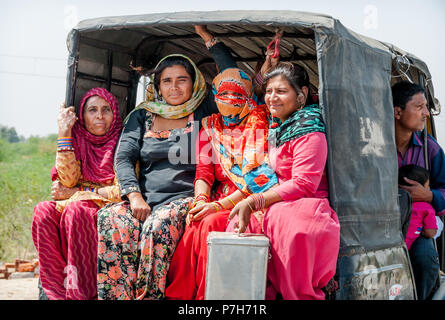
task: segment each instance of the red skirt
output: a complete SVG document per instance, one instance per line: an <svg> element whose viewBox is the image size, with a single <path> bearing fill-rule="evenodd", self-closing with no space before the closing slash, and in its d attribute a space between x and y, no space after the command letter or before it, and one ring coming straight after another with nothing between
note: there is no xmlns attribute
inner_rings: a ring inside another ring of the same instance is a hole
<svg viewBox="0 0 445 320"><path fill-rule="evenodd" d="M210 231L225 231L227 224L230 211L224 210L207 216L200 221L194 222L187 226L183 236L178 245L173 256L168 273L168 285L165 293L166 299L191 300L203 300L205 291L205 281L207 257L207 237Z"/></svg>
<svg viewBox="0 0 445 320"><path fill-rule="evenodd" d="M52 201L41 202L35 206L32 225L32 238L38 254L41 284L44 291L50 300L97 300L97 213L100 209L93 201L83 200L70 203L61 213L56 210L56 202Z"/></svg>

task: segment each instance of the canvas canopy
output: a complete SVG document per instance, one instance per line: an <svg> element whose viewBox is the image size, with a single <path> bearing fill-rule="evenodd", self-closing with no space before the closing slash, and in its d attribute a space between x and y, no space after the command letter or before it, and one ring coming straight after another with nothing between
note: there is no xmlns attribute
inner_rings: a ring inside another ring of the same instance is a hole
<svg viewBox="0 0 445 320"><path fill-rule="evenodd" d="M70 33L67 40L69 52L66 101L77 105L83 93L92 86L108 87L118 98L122 114L126 115L135 106L137 85L139 76L130 66L143 66L148 69L153 68L162 57L171 53L184 53L197 63L209 82L216 73L216 68L202 40L194 31L194 24L206 24L209 30L229 46L240 67L253 74L256 63L263 60L265 49L279 27L283 32L280 59L301 64L308 71L313 89L317 92L326 123L329 149L328 160L328 175L330 187L330 201L339 218L341 226L341 245L338 264L338 276L340 287L337 299L390 298L390 288L399 285L403 287L399 296L412 299L414 293L410 267L400 230L400 219L397 183L397 160L395 146L391 84L400 79L411 79L422 84L426 87L431 112L439 113L441 107L435 98L430 74L426 65L422 60L392 45L362 36L344 27L338 20L326 15L289 11L216 11L212 12L180 12L99 18L82 21Z"/></svg>

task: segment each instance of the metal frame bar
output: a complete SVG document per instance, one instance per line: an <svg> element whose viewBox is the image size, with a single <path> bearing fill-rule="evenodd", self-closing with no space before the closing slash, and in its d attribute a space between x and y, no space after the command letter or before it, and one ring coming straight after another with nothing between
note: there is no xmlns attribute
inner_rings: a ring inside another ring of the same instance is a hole
<svg viewBox="0 0 445 320"><path fill-rule="evenodd" d="M238 38L243 37L241 38L252 37L274 37L275 33L270 31L258 32L252 32L236 32L220 33L216 33L212 32L213 36L220 38ZM184 40L189 39L200 38L199 34L188 34L184 35L179 35L165 36L157 37L159 36L150 37L150 41L155 41L159 42L177 40ZM281 38L286 38L309 39L314 39L314 34L298 33L292 33L284 32Z"/></svg>
<svg viewBox="0 0 445 320"><path fill-rule="evenodd" d="M108 70L106 82L107 84L107 90L111 92L112 73L113 63L113 52L112 50L108 50L107 55L108 53Z"/></svg>
<svg viewBox="0 0 445 320"><path fill-rule="evenodd" d="M128 87L132 85L130 83L119 80L114 79L110 79L98 76L95 76L80 72L77 72L76 74L78 78L80 78L95 81L105 83L110 83L110 87L111 89L111 85L115 85L124 87Z"/></svg>

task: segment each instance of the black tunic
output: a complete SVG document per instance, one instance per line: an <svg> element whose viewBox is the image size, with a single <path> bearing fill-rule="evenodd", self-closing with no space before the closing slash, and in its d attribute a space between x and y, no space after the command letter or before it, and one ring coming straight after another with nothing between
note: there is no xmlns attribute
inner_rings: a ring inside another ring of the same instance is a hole
<svg viewBox="0 0 445 320"><path fill-rule="evenodd" d="M193 122L189 122L185 128L171 130L169 138L157 138L145 136L151 125L152 114L144 109L133 112L123 130L116 153L115 164L116 175L120 186L122 199L127 199L126 195L131 192L140 192L153 210L162 205L177 199L193 196L196 163L195 152L195 144L201 125L202 118L218 112L212 91L208 89L208 94L200 105L193 113ZM237 66L224 43L217 43L209 50L220 70ZM135 171L136 162L140 161L140 175L138 180Z"/></svg>

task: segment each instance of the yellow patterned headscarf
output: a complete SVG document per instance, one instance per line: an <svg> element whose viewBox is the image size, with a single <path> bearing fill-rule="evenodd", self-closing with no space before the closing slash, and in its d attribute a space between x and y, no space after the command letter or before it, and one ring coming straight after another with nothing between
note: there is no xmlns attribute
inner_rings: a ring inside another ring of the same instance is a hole
<svg viewBox="0 0 445 320"><path fill-rule="evenodd" d="M190 58L181 54L171 54L160 60L155 69L159 66L161 62L170 57L181 57L188 60L195 70L195 79L193 87L193 92L191 98L184 103L179 105L173 106L166 103L155 89L154 80L154 73L150 77L150 83L147 88L146 93L146 100L140 103L135 109L135 110L143 108L150 112L157 114L168 119L177 119L185 117L191 114L197 109L204 99L206 95L206 82L201 72Z"/></svg>

